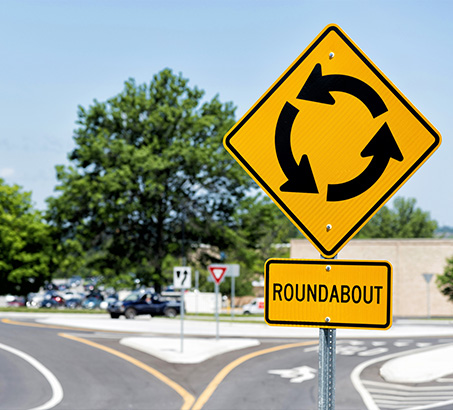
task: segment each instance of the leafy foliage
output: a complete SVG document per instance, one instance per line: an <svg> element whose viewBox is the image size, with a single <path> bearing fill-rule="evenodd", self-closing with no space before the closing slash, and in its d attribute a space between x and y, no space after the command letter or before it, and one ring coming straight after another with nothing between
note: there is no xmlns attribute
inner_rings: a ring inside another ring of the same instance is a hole
<svg viewBox="0 0 453 410"><path fill-rule="evenodd" d="M38 290L44 283L50 279L54 261L52 257L52 242L50 229L42 220L40 212L33 209L31 201L31 193L23 192L17 185L11 186L7 185L0 178L0 281L2 294L11 293L17 295L25 295L30 292Z"/></svg>
<svg viewBox="0 0 453 410"><path fill-rule="evenodd" d="M62 244L77 240L81 246L77 253L91 256L87 266L109 277L132 272L145 283L152 283L158 286L163 283L163 262L168 255L179 255L202 243L212 244L222 249L228 248L235 239L232 231L233 217L238 203L244 196L252 182L221 146L222 137L234 123L234 108L231 103L222 104L216 96L210 101L202 102L204 91L188 87L188 80L165 69L153 77L149 85L136 85L134 80L127 81L121 93L105 102L96 101L87 109L79 106L77 127L74 138L76 147L69 155L71 166L57 166L59 196L48 200L47 220L57 229Z"/></svg>
<svg viewBox="0 0 453 410"><path fill-rule="evenodd" d="M453 257L447 259L447 264L444 269L443 275L437 275L436 279L436 283L439 289L443 294L449 298L449 300L453 302Z"/></svg>
<svg viewBox="0 0 453 410"><path fill-rule="evenodd" d="M401 197L394 199L394 210L385 206L364 226L357 236L359 238L433 238L437 227L437 222L431 219L429 212L423 211L415 206L416 202L414 198L405 199Z"/></svg>

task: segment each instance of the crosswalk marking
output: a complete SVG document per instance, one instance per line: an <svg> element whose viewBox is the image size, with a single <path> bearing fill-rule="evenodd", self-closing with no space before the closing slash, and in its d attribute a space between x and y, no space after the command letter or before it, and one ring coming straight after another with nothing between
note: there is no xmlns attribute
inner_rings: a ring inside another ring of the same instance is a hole
<svg viewBox="0 0 453 410"><path fill-rule="evenodd" d="M409 392L424 391L441 391L445 390L445 386L408 386L399 384L380 382L373 381L367 380L362 380L363 384L370 386L383 387L387 389L391 387L392 389L399 390L404 390ZM450 390L453 395L453 390L450 385Z"/></svg>
<svg viewBox="0 0 453 410"><path fill-rule="evenodd" d="M362 380L363 384L366 388L374 401L379 408L391 410L395 409L408 410L425 409L445 406L453 403L453 384L438 386L407 386L399 384L372 381L370 380Z"/></svg>

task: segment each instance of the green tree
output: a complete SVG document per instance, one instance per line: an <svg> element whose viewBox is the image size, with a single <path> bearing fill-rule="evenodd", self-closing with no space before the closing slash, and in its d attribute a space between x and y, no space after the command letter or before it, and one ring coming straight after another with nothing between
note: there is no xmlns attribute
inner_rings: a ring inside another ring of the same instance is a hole
<svg viewBox="0 0 453 410"><path fill-rule="evenodd" d="M413 198L405 199L401 197L397 197L394 201L394 210L384 206L361 230L356 237L361 238L432 238L437 228L437 222L431 219L429 212L424 211L416 207L416 200Z"/></svg>
<svg viewBox="0 0 453 410"><path fill-rule="evenodd" d="M53 252L53 245L50 228L43 221L41 213L32 207L31 196L30 192L22 192L19 186L15 185L11 186L7 185L0 178L0 289L2 294L8 294L25 295L30 292L37 291L46 281L50 280L54 262L52 258Z"/></svg>
<svg viewBox="0 0 453 410"><path fill-rule="evenodd" d="M222 104L217 97L203 103L203 91L188 86L188 80L166 68L153 77L149 85L137 85L133 79L126 82L122 92L105 102L96 101L87 109L79 107L77 125L74 137L76 148L69 154L70 166L56 166L59 196L48 199L47 220L58 230L61 243L76 239L82 246L82 252L91 254L89 265L107 276L116 276L132 271L145 283L152 283L158 286L172 279L163 277L163 262L168 255L182 255L202 243L212 244L222 249L229 247L235 238L231 231L236 207L251 185L251 181L223 148L222 137L234 123L234 108L231 103Z"/></svg>
<svg viewBox="0 0 453 410"><path fill-rule="evenodd" d="M449 298L449 300L453 302L453 257L447 259L447 263L445 267L442 275L437 275L436 279L436 283L438 287L442 294L443 294Z"/></svg>

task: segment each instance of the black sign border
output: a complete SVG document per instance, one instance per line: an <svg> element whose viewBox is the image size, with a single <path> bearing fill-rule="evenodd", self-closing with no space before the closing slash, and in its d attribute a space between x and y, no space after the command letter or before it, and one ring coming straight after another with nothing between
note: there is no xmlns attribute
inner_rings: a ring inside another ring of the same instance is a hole
<svg viewBox="0 0 453 410"><path fill-rule="evenodd" d="M225 144L228 148L236 157L254 178L259 181L262 186L272 198L290 217L296 225L312 242L322 254L328 257L334 257L339 251L359 230L372 216L376 212L380 209L391 196L409 179L411 175L440 144L440 137L436 130L418 113L406 99L381 73L347 36L335 25L330 25L321 33L317 39L290 67L284 76L261 98L253 109L238 123L230 130L225 139ZM331 249L326 249L318 240L296 216L233 146L231 140L234 136L256 112L286 80L294 71L310 54L331 31L336 32L340 37L364 63L400 101L434 138L434 142L407 171L365 214Z"/></svg>
<svg viewBox="0 0 453 410"><path fill-rule="evenodd" d="M339 260L312 260L290 259L269 259L265 264L265 321L270 325L292 326L311 327L334 328L342 328L373 329L384 330L390 327L392 323L392 267L389 261L355 261L347 260L343 261ZM269 317L269 303L270 279L270 266L273 264L287 264L314 265L321 265L325 266L330 265L359 266L382 266L387 268L387 295L386 318L386 323L381 325L377 324L352 323L332 322L289 321L283 320L271 320Z"/></svg>

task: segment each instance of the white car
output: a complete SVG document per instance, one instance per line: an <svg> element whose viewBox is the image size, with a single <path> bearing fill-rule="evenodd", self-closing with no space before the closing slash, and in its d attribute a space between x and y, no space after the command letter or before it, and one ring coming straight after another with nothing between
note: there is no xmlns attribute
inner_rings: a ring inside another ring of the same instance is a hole
<svg viewBox="0 0 453 410"><path fill-rule="evenodd" d="M66 300L75 299L80 300L80 301L85 298L85 295L84 295L80 293L69 290L62 292L59 293L62 298Z"/></svg>
<svg viewBox="0 0 453 410"><path fill-rule="evenodd" d="M255 298L251 303L247 304L242 307L243 311L243 314L264 314L264 298L262 297L260 298Z"/></svg>

